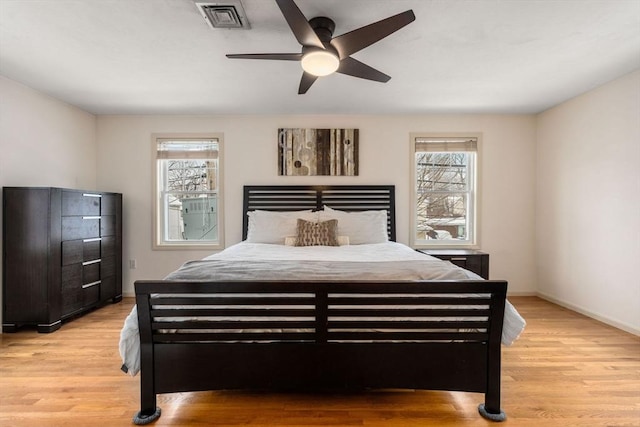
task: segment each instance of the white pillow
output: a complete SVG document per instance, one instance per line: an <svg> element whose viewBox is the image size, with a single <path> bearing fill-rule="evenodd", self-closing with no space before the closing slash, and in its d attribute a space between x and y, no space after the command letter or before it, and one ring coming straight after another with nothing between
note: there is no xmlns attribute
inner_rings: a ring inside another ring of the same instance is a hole
<svg viewBox="0 0 640 427"><path fill-rule="evenodd" d="M344 236L338 235L337 237L338 245L341 246L346 246L350 245L350 240L348 236Z"/></svg>
<svg viewBox="0 0 640 427"><path fill-rule="evenodd" d="M350 241L348 236L337 236L337 241L339 246L346 246L350 244ZM296 242L297 238L296 236L287 236L285 239L285 245L288 246L296 246Z"/></svg>
<svg viewBox="0 0 640 427"><path fill-rule="evenodd" d="M378 243L383 243L388 241L387 225L387 210L375 210L356 212L347 212L333 209L325 205L319 213L319 221L325 221L331 219L338 219L338 235L343 236L348 236L350 245Z"/></svg>
<svg viewBox="0 0 640 427"><path fill-rule="evenodd" d="M282 212L255 210L247 213L248 217L248 226L246 242L253 243L261 243L284 244L286 236L296 235L297 218L301 218L310 221L318 221L318 214L309 210Z"/></svg>

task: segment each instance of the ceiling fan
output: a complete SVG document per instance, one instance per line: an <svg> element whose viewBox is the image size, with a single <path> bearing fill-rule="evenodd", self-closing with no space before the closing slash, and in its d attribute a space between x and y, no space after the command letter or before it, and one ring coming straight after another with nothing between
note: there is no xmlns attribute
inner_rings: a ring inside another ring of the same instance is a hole
<svg viewBox="0 0 640 427"><path fill-rule="evenodd" d="M326 17L315 17L308 21L293 0L275 0L298 42L302 45L301 53L267 53L245 54L226 54L228 58L301 61L303 72L299 87L298 94L305 94L318 77L329 75L335 72L365 79L381 82L387 82L391 77L355 59L350 56L402 28L415 20L413 11L409 10L333 38L335 26L334 21Z"/></svg>

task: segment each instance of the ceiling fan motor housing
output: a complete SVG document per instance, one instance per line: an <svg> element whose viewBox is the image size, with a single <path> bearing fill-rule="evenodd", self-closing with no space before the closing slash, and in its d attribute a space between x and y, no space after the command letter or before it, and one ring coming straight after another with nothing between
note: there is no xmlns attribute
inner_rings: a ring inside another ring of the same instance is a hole
<svg viewBox="0 0 640 427"><path fill-rule="evenodd" d="M320 40L325 44L327 44L331 41L333 33L335 29L335 23L332 19L325 17L316 17L309 20L309 24L317 35Z"/></svg>

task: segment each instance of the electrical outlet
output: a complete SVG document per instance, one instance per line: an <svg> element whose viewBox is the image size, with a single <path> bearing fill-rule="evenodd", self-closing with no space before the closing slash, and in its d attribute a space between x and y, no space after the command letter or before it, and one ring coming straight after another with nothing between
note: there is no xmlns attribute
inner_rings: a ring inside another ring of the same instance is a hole
<svg viewBox="0 0 640 427"><path fill-rule="evenodd" d="M137 260L135 259L130 259L129 262L129 268L132 269L136 269L137 267Z"/></svg>

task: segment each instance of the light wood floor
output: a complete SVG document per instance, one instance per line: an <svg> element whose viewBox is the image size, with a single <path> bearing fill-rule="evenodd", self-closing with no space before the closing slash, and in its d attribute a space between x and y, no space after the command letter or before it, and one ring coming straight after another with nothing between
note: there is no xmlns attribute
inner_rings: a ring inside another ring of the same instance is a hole
<svg viewBox="0 0 640 427"><path fill-rule="evenodd" d="M503 350L503 406L508 418L504 426L640 426L640 342L639 338L534 297L515 297L510 299L529 323L524 334L514 345ZM138 408L139 396L138 378L132 378L119 371L118 337L123 321L133 304L133 299L125 299L122 303L105 307L63 325L59 331L51 334L39 334L31 330L2 335L0 339L0 426L128 426ZM164 413L154 426L236 426L240 425L263 426L485 426L494 424L480 418L476 408L484 399L481 394L420 391L389 390L357 394L279 394L247 392L208 392L161 395L158 402Z"/></svg>

